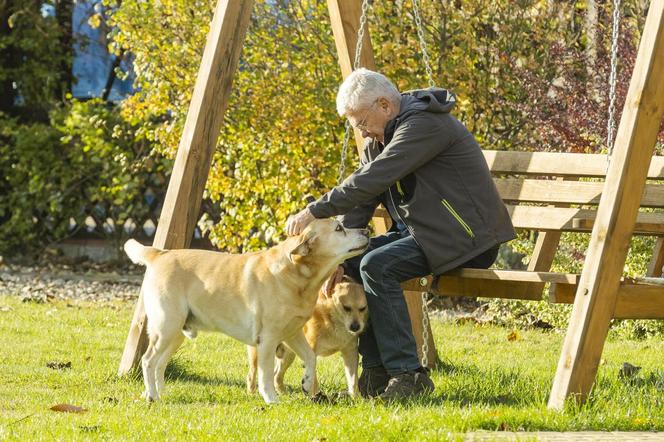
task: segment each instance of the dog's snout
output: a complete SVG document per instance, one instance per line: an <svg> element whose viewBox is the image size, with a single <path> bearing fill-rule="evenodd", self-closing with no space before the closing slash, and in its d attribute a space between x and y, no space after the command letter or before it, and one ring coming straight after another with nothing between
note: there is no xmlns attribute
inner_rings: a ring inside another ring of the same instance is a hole
<svg viewBox="0 0 664 442"><path fill-rule="evenodd" d="M360 330L360 325L359 323L354 321L354 322L351 323L350 327L349 327L352 332L356 332Z"/></svg>

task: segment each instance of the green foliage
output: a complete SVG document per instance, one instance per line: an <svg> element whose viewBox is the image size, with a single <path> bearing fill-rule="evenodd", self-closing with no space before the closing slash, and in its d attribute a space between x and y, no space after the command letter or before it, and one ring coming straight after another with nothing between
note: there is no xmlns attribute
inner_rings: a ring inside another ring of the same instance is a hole
<svg viewBox="0 0 664 442"><path fill-rule="evenodd" d="M70 219L74 220L79 227L83 226L87 213L91 213L100 226L109 217L114 220L116 232L121 232L123 224L129 216L141 217L148 209L142 194L154 177L149 173L156 170L170 171L171 161L150 159L151 148L149 143L135 134L135 128L123 121L117 109L98 100L84 102L74 101L65 107L52 111L50 124L20 124L14 119L0 118L0 169L4 172L0 185L6 196L0 200L0 253L10 253L20 251L25 254L36 248L64 238L70 234Z"/></svg>
<svg viewBox="0 0 664 442"><path fill-rule="evenodd" d="M46 118L55 101L65 98L57 95L62 91L62 68L70 54L71 48L62 46L61 40L64 31L55 17L42 15L42 8L47 5L54 6L57 2L53 0L46 1L40 0L4 0L0 6L0 20L6 21L7 26L0 26L0 79L6 99L18 99L21 103L16 113L33 120L36 116ZM14 103L8 103L8 106L0 109L8 112ZM7 81L12 89L4 89Z"/></svg>

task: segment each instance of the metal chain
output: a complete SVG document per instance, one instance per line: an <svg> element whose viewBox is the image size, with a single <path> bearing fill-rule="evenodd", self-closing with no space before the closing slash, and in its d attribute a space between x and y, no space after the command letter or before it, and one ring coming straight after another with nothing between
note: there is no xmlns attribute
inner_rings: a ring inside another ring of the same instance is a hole
<svg viewBox="0 0 664 442"><path fill-rule="evenodd" d="M357 36L355 55L352 67L353 71L360 67L360 58L363 45L363 41L366 27L367 18L367 14L369 6L369 0L363 0L360 19L360 23ZM345 168L349 142L351 137L352 128L347 118L346 120L344 137L341 154L338 178L337 182L340 183L345 179Z"/></svg>
<svg viewBox="0 0 664 442"><path fill-rule="evenodd" d="M412 0L413 5L413 9L417 32L422 53L423 60L428 77L429 87L434 87L435 85L434 78L424 36L424 32L420 14L419 0Z"/></svg>
<svg viewBox="0 0 664 442"><path fill-rule="evenodd" d="M423 328L422 335L423 340L422 345L422 362L421 360L422 367L427 368L429 364L428 358L429 346L428 347L429 334L428 330L429 328L428 303L427 296L428 292L421 292L422 304L422 324Z"/></svg>
<svg viewBox="0 0 664 442"><path fill-rule="evenodd" d="M612 35L611 58L611 68L609 82L609 103L607 129L607 138L606 143L608 148L607 161L607 169L610 161L614 146L615 124L615 108L616 94L617 72L618 50L618 43L620 23L620 0L613 0L613 22Z"/></svg>
<svg viewBox="0 0 664 442"><path fill-rule="evenodd" d="M413 6L413 10L420 47L422 52L422 56L428 78L429 87L434 87L435 85L434 78L426 43L424 36L424 29L420 15L419 0L412 0ZM422 310L422 352L421 363L424 368L428 368L429 363L428 356L429 348L428 344L429 336L429 324L428 303L427 296L428 292L421 292Z"/></svg>

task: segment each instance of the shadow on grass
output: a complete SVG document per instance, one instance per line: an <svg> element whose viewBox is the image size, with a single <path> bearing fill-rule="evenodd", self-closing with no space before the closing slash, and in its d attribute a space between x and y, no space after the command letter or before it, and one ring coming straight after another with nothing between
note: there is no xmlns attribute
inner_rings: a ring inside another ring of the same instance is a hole
<svg viewBox="0 0 664 442"><path fill-rule="evenodd" d="M189 364L184 363L176 358L174 358L168 363L165 374L166 382L173 381L190 382L209 386L222 385L232 387L239 387L243 389L246 387L244 380L240 380L227 375L225 377L223 374L210 376L194 372L191 368Z"/></svg>
<svg viewBox="0 0 664 442"><path fill-rule="evenodd" d="M448 387L439 395L430 396L422 399L421 404L440 405L451 402L457 403L461 406L472 405L487 405L492 406L503 405L520 407L530 405L536 406L543 404L537 390L548 391L549 384L545 385L537 379L512 369L484 369L476 365L454 364L447 361L440 361L434 373L440 374Z"/></svg>

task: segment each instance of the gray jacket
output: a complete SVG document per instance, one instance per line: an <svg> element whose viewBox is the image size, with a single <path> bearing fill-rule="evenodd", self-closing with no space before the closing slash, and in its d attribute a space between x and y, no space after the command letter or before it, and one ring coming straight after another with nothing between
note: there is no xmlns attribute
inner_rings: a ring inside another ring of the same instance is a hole
<svg viewBox="0 0 664 442"><path fill-rule="evenodd" d="M373 140L366 144L361 156L359 168L338 185L318 200L307 206L316 218L344 215L341 222L348 228L366 227L379 202L386 206L392 201L399 216L426 255L432 274L440 274L455 268L496 245L513 239L516 235L506 208L499 195L479 145L469 131L450 112L455 103L455 96L445 89L432 88L403 93L399 113L385 128L385 145Z"/></svg>

